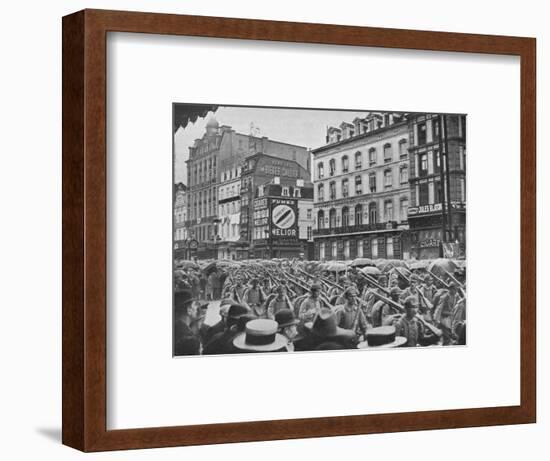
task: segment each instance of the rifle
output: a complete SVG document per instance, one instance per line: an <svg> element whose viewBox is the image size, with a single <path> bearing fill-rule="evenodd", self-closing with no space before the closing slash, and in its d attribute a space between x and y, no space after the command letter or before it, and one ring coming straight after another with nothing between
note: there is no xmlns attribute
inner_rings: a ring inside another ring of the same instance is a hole
<svg viewBox="0 0 550 461"><path fill-rule="evenodd" d="M444 287L448 289L449 288L449 284L444 281L431 270L429 270L430 274Z"/></svg>
<svg viewBox="0 0 550 461"><path fill-rule="evenodd" d="M400 312L405 312L405 307L399 303L391 299L379 294L380 293L373 292L374 295L385 302L387 304ZM425 320L420 315L416 314L415 317L427 328L436 336L441 337L442 335L442 331Z"/></svg>
<svg viewBox="0 0 550 461"><path fill-rule="evenodd" d="M357 272L362 276L372 285L383 292L387 295L391 294L390 293L390 290L382 286L371 276L360 271Z"/></svg>
<svg viewBox="0 0 550 461"><path fill-rule="evenodd" d="M458 288L463 298L466 299L465 288L464 290L464 285L455 278L454 276L444 269L442 269L447 276L455 283L458 285Z"/></svg>

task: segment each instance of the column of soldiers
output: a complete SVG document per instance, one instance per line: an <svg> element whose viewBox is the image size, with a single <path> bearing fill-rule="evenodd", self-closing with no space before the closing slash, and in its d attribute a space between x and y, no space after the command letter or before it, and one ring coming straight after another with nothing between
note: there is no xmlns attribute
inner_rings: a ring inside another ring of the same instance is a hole
<svg viewBox="0 0 550 461"><path fill-rule="evenodd" d="M439 274L434 271L412 272L403 267L395 267L384 273L364 271L352 268L343 275L316 270L308 271L296 264L287 264L270 268L254 265L244 265L236 269L215 270L206 276L207 281L213 275L224 283L203 302L192 289L201 275L190 269L186 282L190 288L176 292L174 344L175 355L204 354L222 354L246 352L301 351L333 349L431 346L466 344L466 303L464 274L460 272ZM216 297L221 299L219 306L220 320L211 326L205 322L207 310Z"/></svg>

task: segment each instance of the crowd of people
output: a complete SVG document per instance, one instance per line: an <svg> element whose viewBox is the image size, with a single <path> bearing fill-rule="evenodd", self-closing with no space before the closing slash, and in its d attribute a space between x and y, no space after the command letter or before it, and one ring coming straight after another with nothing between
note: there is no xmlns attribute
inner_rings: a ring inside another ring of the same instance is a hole
<svg viewBox="0 0 550 461"><path fill-rule="evenodd" d="M464 262L441 259L425 264L409 264L405 261L383 262L377 265L373 261L361 266L351 264L344 269L332 270L324 265L293 260L249 261L228 264L213 262L203 267L189 262L175 270L174 320L174 355L210 355L255 352L278 352L401 347L466 345L466 282Z"/></svg>

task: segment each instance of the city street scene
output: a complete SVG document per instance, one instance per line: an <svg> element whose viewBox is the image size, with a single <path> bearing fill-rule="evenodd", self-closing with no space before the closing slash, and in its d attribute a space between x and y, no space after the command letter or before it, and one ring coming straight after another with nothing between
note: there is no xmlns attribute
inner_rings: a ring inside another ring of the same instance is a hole
<svg viewBox="0 0 550 461"><path fill-rule="evenodd" d="M174 103L173 112L173 356L316 351L351 349L371 350L406 347L436 347L466 345L466 114L259 107Z"/></svg>

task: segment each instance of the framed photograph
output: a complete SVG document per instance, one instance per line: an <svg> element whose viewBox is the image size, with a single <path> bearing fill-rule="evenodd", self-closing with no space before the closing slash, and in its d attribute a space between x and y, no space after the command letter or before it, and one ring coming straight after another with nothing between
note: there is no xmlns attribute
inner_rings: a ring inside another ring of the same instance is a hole
<svg viewBox="0 0 550 461"><path fill-rule="evenodd" d="M536 422L536 198L535 39L527 38L97 10L84 10L63 18L63 443L83 451L97 451L527 423Z"/></svg>

